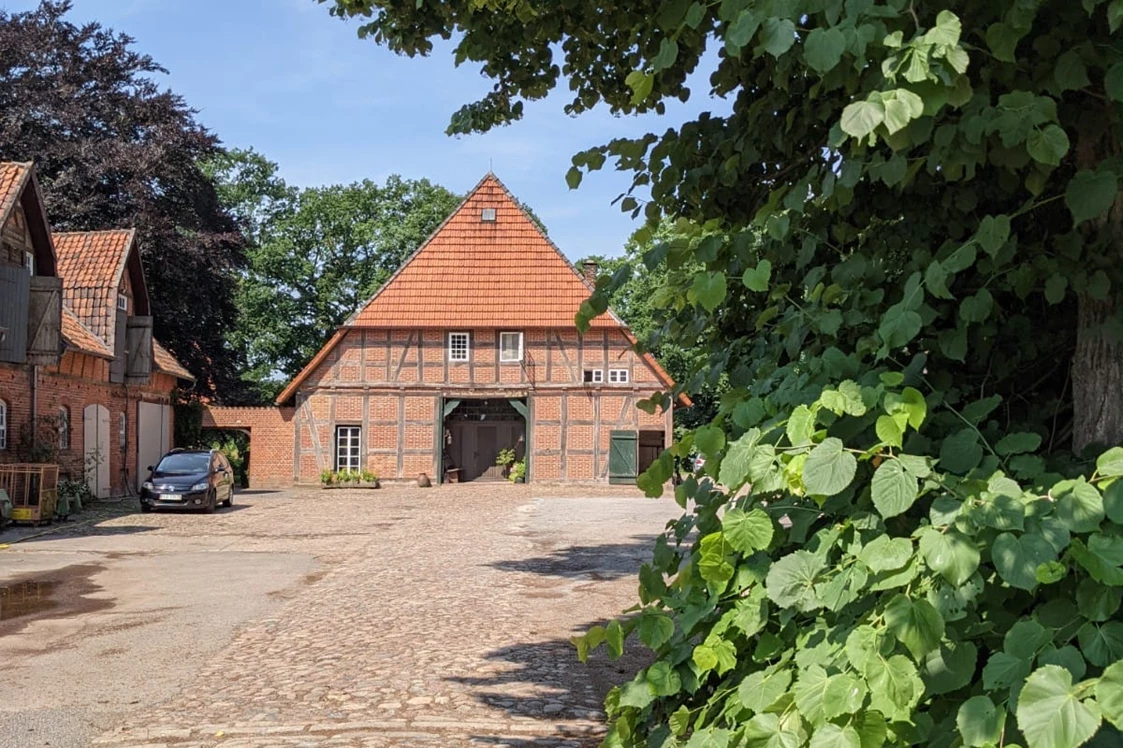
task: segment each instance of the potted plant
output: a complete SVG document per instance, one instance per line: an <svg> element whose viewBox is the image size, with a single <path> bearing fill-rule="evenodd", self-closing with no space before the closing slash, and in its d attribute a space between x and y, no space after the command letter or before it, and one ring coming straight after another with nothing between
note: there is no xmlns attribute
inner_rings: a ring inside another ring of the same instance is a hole
<svg viewBox="0 0 1123 748"><path fill-rule="evenodd" d="M320 475L320 482L324 488L330 488L336 483L336 475L332 470L324 469Z"/></svg>
<svg viewBox="0 0 1123 748"><path fill-rule="evenodd" d="M365 469L361 471L360 477L360 481L363 486L374 488L380 488L380 483L377 474L374 472Z"/></svg>
<svg viewBox="0 0 1123 748"><path fill-rule="evenodd" d="M514 450L509 448L498 451L495 464L502 468L502 473L505 478L510 476L511 466L516 462L516 456Z"/></svg>
<svg viewBox="0 0 1123 748"><path fill-rule="evenodd" d="M525 483L526 467L525 459L513 463L513 464L510 468L508 479L514 483Z"/></svg>

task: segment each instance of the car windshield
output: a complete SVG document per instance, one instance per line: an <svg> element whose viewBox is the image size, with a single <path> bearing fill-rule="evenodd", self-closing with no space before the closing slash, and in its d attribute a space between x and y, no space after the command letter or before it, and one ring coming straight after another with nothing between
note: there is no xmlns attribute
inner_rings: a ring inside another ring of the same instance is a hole
<svg viewBox="0 0 1123 748"><path fill-rule="evenodd" d="M157 465L156 472L167 474L176 474L183 475L207 472L210 460L210 455L206 453L179 453L165 456Z"/></svg>

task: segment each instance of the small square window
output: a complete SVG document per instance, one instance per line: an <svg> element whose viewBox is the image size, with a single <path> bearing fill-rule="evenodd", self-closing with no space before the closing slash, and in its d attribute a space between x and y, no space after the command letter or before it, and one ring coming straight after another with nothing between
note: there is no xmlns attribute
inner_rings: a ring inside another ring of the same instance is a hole
<svg viewBox="0 0 1123 748"><path fill-rule="evenodd" d="M117 299L117 307L119 310L126 311L128 310L128 297L124 294L118 294Z"/></svg>
<svg viewBox="0 0 1123 748"><path fill-rule="evenodd" d="M505 332L500 334L500 362L518 362L522 361L523 355L523 334L520 332Z"/></svg>
<svg viewBox="0 0 1123 748"><path fill-rule="evenodd" d="M497 221L497 212L496 208L483 208L481 212L481 221L493 223Z"/></svg>
<svg viewBox="0 0 1123 748"><path fill-rule="evenodd" d="M609 369L609 383L629 383L629 371L626 369Z"/></svg>
<svg viewBox="0 0 1123 748"><path fill-rule="evenodd" d="M448 355L449 361L460 361L465 362L469 360L470 352L470 340L469 333L449 333L448 346Z"/></svg>
<svg viewBox="0 0 1123 748"><path fill-rule="evenodd" d="M584 383L602 383L604 380L604 370L595 369L593 370L584 370Z"/></svg>

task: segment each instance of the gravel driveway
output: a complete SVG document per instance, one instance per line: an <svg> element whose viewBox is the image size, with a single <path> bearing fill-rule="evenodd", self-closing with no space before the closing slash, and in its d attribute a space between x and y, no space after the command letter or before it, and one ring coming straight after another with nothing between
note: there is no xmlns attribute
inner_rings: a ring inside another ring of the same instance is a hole
<svg viewBox="0 0 1123 748"><path fill-rule="evenodd" d="M428 489L249 492L215 515L125 514L9 545L0 557L0 746L459 746L596 746L604 692L637 662L578 664L568 638L635 602L635 573L650 551L651 538L679 511L670 499L655 501L618 489L471 484ZM18 533L0 533L0 545Z"/></svg>

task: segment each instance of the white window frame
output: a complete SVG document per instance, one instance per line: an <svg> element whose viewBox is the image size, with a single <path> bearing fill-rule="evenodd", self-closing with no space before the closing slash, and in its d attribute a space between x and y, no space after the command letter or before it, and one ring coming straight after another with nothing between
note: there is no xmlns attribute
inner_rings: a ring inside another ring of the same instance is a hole
<svg viewBox="0 0 1123 748"><path fill-rule="evenodd" d="M609 369L608 378L609 383L620 384L625 384L629 383L630 377L628 369Z"/></svg>
<svg viewBox="0 0 1123 748"><path fill-rule="evenodd" d="M25 250L23 263L25 268L26 268L31 276L35 276L35 257L33 253Z"/></svg>
<svg viewBox="0 0 1123 748"><path fill-rule="evenodd" d="M449 332L447 340L447 354L449 362L466 362L470 361L471 347L471 335L467 332ZM457 340L463 339L464 343L463 351L455 350L453 344L454 339Z"/></svg>
<svg viewBox="0 0 1123 748"><path fill-rule="evenodd" d="M122 411L119 416L119 445L121 453L124 454L127 452L128 441L127 436L127 426L128 422L126 413Z"/></svg>
<svg viewBox="0 0 1123 748"><path fill-rule="evenodd" d="M128 298L126 294L119 293L117 296L117 310L128 311Z"/></svg>
<svg viewBox="0 0 1123 748"><path fill-rule="evenodd" d="M4 400L0 399L0 451L7 450L8 419L8 408L7 404Z"/></svg>
<svg viewBox="0 0 1123 748"><path fill-rule="evenodd" d="M362 444L361 427L353 425L337 425L335 431L335 467L336 471L348 470L353 471L358 471L362 469Z"/></svg>
<svg viewBox="0 0 1123 748"><path fill-rule="evenodd" d="M68 407L64 406L60 406L59 411L59 422L58 426L59 440L59 450L69 450L71 445L70 411Z"/></svg>
<svg viewBox="0 0 1123 748"><path fill-rule="evenodd" d="M501 332L499 343L499 359L501 363L517 363L523 361L524 351L524 336L522 332ZM518 343L517 350L517 354L515 358L504 358L504 346L503 341L505 336L510 336L512 335L517 336Z"/></svg>
<svg viewBox="0 0 1123 748"><path fill-rule="evenodd" d="M585 384L602 384L604 381L604 370L600 369L586 369L584 372L583 380Z"/></svg>

